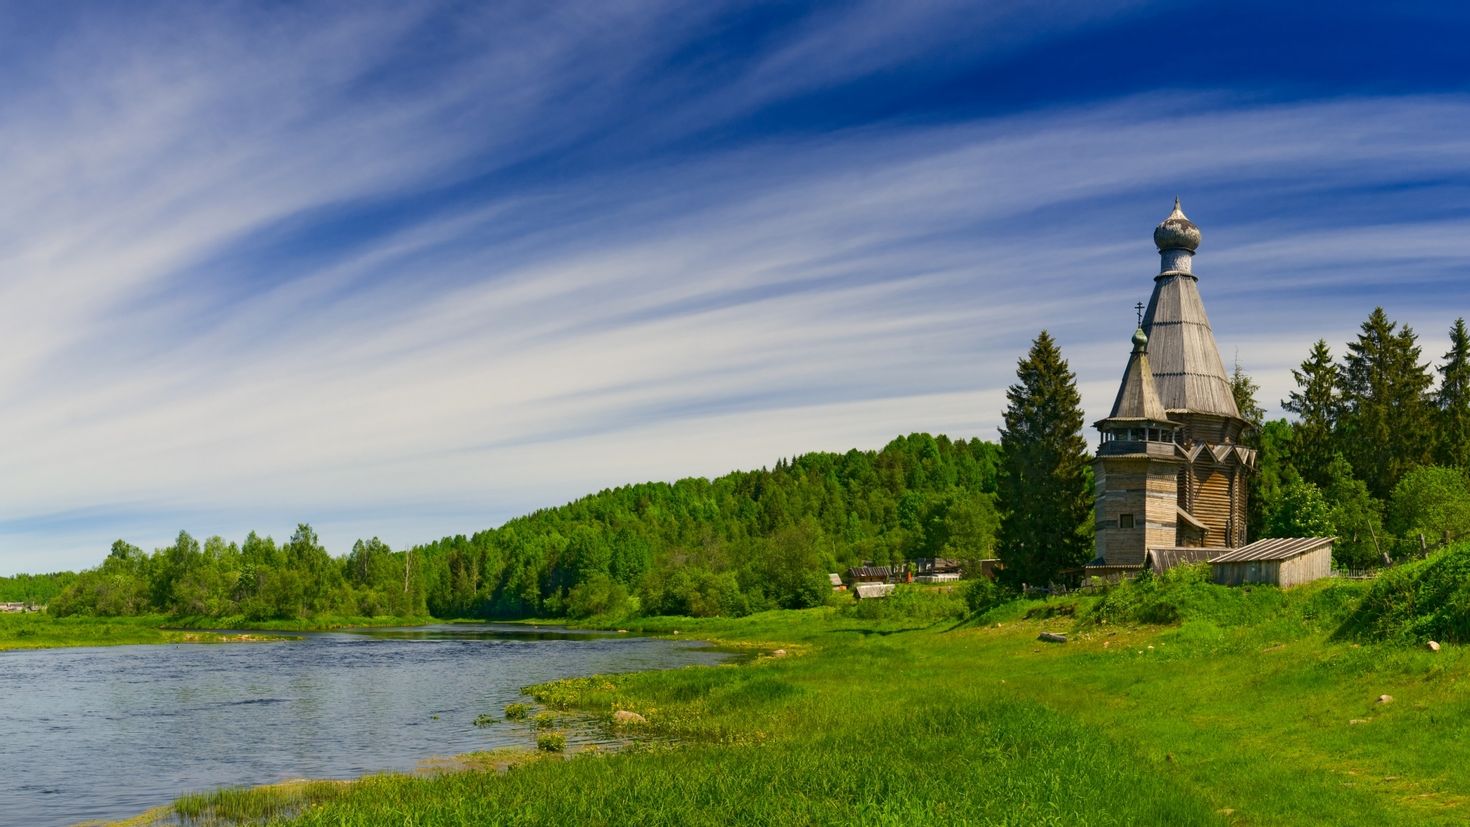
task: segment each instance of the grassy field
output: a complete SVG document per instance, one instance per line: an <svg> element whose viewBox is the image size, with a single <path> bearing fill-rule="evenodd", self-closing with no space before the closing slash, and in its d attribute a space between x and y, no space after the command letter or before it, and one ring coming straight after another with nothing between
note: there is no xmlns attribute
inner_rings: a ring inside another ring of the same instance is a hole
<svg viewBox="0 0 1470 827"><path fill-rule="evenodd" d="M1285 593L1269 588L1227 590L1186 578L1122 588L1106 596L1012 603L965 621L956 596L916 593L887 605L768 613L736 620L655 619L622 624L633 631L704 638L788 652L735 665L562 681L530 689L539 708L602 715L626 709L647 717L647 744L617 753L506 760L510 768L423 776L373 776L351 784L222 791L181 800L179 814L197 824L257 820L304 825L639 824L1449 824L1470 821L1470 667L1457 646L1435 653L1411 644L1366 644L1336 639L1338 629L1368 588L1362 583L1322 583ZM1042 630L1068 632L1067 644L1039 643Z"/></svg>
<svg viewBox="0 0 1470 827"><path fill-rule="evenodd" d="M116 618L99 618L79 617L55 618L43 613L29 614L0 614L0 650L139 644L214 643L280 639L273 635L220 634L213 632L163 628L169 619L159 616Z"/></svg>

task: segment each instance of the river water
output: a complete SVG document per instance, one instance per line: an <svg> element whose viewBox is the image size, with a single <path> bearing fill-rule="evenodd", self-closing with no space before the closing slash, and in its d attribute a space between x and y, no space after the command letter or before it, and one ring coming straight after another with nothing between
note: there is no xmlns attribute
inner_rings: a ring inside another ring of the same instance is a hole
<svg viewBox="0 0 1470 827"><path fill-rule="evenodd" d="M377 771L410 770L427 757L533 743L526 727L504 722L480 729L472 723L480 713L499 714L524 685L570 676L718 663L730 656L696 643L499 625L459 625L315 634L290 642L129 646L0 652L0 825L47 825L130 816L190 792L300 778L349 778Z"/></svg>

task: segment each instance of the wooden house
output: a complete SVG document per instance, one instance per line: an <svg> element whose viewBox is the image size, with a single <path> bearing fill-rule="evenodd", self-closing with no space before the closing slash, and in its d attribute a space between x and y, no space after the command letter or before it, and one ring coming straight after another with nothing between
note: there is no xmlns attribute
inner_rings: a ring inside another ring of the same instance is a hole
<svg viewBox="0 0 1470 827"><path fill-rule="evenodd" d="M864 565L849 568L847 574L847 582L854 585L864 583L887 583L896 582L900 574L898 567L890 566L880 566Z"/></svg>
<svg viewBox="0 0 1470 827"><path fill-rule="evenodd" d="M1191 263L1201 239L1200 231L1183 213L1177 200L1173 211L1153 232L1162 262L1146 309L1132 338L1133 350L1110 415L1096 424L1102 436L1095 463L1097 559L1092 568L1138 567L1148 564L1148 550L1190 547L1225 549L1246 544L1246 477L1255 469L1255 451L1240 444L1241 437L1252 425L1239 414L1202 302Z"/></svg>
<svg viewBox="0 0 1470 827"><path fill-rule="evenodd" d="M1286 588L1330 576L1333 538L1327 537L1275 538L1261 540L1214 557L1210 560L1213 582L1224 585L1269 584Z"/></svg>
<svg viewBox="0 0 1470 827"><path fill-rule="evenodd" d="M963 575L963 570L959 561L946 558L921 558L915 561L914 572L914 580L921 583L939 583L959 581Z"/></svg>

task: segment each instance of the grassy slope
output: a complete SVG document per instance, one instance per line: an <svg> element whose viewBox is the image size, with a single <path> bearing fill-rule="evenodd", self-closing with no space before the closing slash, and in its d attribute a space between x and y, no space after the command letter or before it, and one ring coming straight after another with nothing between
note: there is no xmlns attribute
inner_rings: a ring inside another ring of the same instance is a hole
<svg viewBox="0 0 1470 827"><path fill-rule="evenodd" d="M471 772L434 777L381 776L333 788L289 823L314 825L556 823L731 824L880 823L1151 824L1463 823L1470 815L1470 694L1464 690L1470 666L1455 647L1439 653L1329 641L1348 598L1339 585L1234 597L1198 587L1181 626L1131 628L1064 617L1025 619L1038 604L1011 605L978 625L850 618L832 609L769 613L739 620L656 619L641 629L742 642L780 642L795 654L743 664L561 682L536 689L542 703L607 713L616 707L637 710L682 747L525 763L507 773ZM1039 630L1073 628L1074 640L1063 646L1036 643ZM1086 617L1095 600L1061 604ZM208 811L208 796L191 806Z"/></svg>

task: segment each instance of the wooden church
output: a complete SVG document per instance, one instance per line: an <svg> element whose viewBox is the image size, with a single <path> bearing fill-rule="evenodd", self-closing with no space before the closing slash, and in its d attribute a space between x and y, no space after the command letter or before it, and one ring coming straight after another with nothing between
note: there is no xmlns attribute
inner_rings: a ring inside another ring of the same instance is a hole
<svg viewBox="0 0 1470 827"><path fill-rule="evenodd" d="M1175 562L1202 560L1246 544L1247 475L1255 469L1256 452L1240 443L1243 433L1253 425L1240 416L1200 295L1192 261L1202 238L1199 228L1184 215L1176 198L1174 210L1153 232L1162 261L1148 305L1134 334L1132 351L1109 417L1095 423L1102 435L1095 463L1097 558L1087 570L1100 574L1170 566Z"/></svg>

